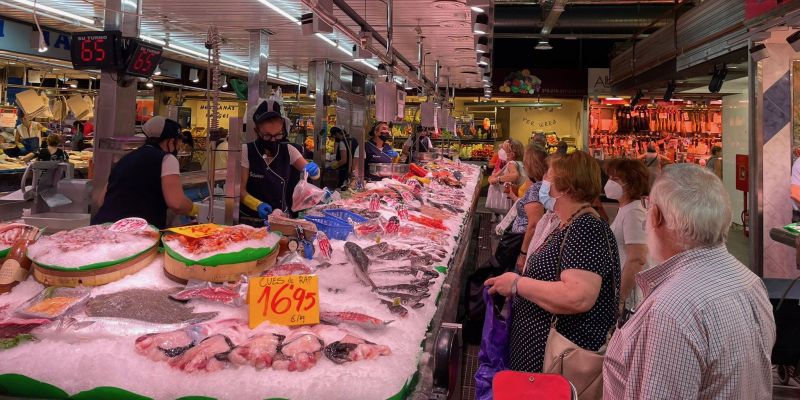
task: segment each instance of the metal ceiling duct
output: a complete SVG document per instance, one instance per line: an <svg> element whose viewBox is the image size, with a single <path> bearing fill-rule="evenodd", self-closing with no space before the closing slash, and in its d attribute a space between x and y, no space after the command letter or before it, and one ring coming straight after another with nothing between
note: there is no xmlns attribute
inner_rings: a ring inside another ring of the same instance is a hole
<svg viewBox="0 0 800 400"><path fill-rule="evenodd" d="M655 20L663 16L671 7L667 5L643 5L636 7L620 5L586 6L576 6L570 3L559 16L556 25L550 26L548 33L559 33L563 31L578 33L591 30L596 34L598 29L605 33L626 32L647 28ZM543 11L541 7L504 6L495 8L494 24L495 34L521 33L530 33L540 31L547 27L547 20L542 18ZM666 25L668 21L662 20L651 28L659 28Z"/></svg>

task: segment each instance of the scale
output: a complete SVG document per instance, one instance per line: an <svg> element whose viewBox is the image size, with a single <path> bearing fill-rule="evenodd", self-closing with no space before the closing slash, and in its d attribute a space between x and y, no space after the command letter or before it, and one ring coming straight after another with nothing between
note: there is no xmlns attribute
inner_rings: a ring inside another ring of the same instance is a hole
<svg viewBox="0 0 800 400"><path fill-rule="evenodd" d="M26 223L42 228L46 228L50 231L72 229L89 225L90 216L88 213L90 201L91 185L90 180L73 178L74 169L70 163L51 161L38 161L30 164L26 169L21 180L21 193L25 201L32 201L30 215L22 216ZM31 183L30 190L26 185L30 176Z"/></svg>

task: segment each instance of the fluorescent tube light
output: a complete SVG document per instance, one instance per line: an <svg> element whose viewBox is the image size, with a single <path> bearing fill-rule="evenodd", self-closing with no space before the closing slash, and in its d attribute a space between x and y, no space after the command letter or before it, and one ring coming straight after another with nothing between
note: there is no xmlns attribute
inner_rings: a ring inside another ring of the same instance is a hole
<svg viewBox="0 0 800 400"><path fill-rule="evenodd" d="M17 3L25 5L33 8L34 4L36 9L59 15L79 21L93 26L95 22L94 19L84 17L71 13L55 8L47 6L37 2L35 5L33 1L25 0L11 0Z"/></svg>

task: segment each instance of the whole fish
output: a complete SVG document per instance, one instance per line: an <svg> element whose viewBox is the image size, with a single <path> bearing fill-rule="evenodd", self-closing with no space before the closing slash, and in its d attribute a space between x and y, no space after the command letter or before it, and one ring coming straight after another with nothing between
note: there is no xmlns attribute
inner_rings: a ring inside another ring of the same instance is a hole
<svg viewBox="0 0 800 400"><path fill-rule="evenodd" d="M90 317L117 318L131 319L156 324L175 324L187 321L201 322L216 317L217 312L193 313L192 308L173 300L169 296L178 291L174 289L162 290L140 289L129 289L114 293L96 296L88 300L85 307L85 314Z"/></svg>
<svg viewBox="0 0 800 400"><path fill-rule="evenodd" d="M389 251L392 250L392 246L390 246L388 242L382 242L377 244L367 247L363 249L364 253L372 257L376 257Z"/></svg>
<svg viewBox="0 0 800 400"><path fill-rule="evenodd" d="M184 329L204 320L200 319L168 324L160 324L121 318L93 317L66 317L36 328L31 332L33 336L41 340L46 339L71 343L102 338L113 338L131 336L139 336L152 333L167 332Z"/></svg>
<svg viewBox="0 0 800 400"><path fill-rule="evenodd" d="M375 291L380 292L382 291L397 292L412 294L424 294L429 292L429 290L426 286L409 284L396 284L394 285L380 286L375 289Z"/></svg>
<svg viewBox="0 0 800 400"><path fill-rule="evenodd" d="M375 289L376 286L369 276L369 266L370 262L369 259L362 248L353 242L347 242L345 245L345 252L349 261L353 264L355 274L361 282Z"/></svg>
<svg viewBox="0 0 800 400"><path fill-rule="evenodd" d="M393 322L392 320L386 321L364 314L353 312L348 312L320 312L320 321L327 324L338 325L343 323L360 327L364 329L380 329Z"/></svg>
<svg viewBox="0 0 800 400"><path fill-rule="evenodd" d="M408 310L404 307L391 301L383 299L381 299L381 303L387 306L391 313L395 314L401 317L405 317L408 313Z"/></svg>
<svg viewBox="0 0 800 400"><path fill-rule="evenodd" d="M421 301L423 298L419 296L413 296L401 293L393 293L378 293L378 295L389 301L398 302L402 305L411 307L415 309L423 307L425 305Z"/></svg>

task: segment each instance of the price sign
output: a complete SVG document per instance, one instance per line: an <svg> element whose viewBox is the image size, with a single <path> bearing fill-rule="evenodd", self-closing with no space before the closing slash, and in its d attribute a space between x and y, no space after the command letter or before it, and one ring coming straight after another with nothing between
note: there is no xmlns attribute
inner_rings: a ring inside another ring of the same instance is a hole
<svg viewBox="0 0 800 400"><path fill-rule="evenodd" d="M276 324L289 326L319 324L319 316L318 277L314 275L292 275L286 276L259 277L251 279L248 290L249 306L249 325L252 330L265 321Z"/></svg>
<svg viewBox="0 0 800 400"><path fill-rule="evenodd" d="M170 228L166 230L185 236L196 239L205 237L210 236L224 229L224 228L218 225L214 224L201 224L197 225L191 225L189 226Z"/></svg>
<svg viewBox="0 0 800 400"><path fill-rule="evenodd" d="M104 31L100 32L88 32L74 33L72 37L71 56L71 60L75 69L117 69L120 49L120 41L121 35L119 31Z"/></svg>
<svg viewBox="0 0 800 400"><path fill-rule="evenodd" d="M150 77L160 61L162 53L162 48L154 45L139 41L131 41L132 50L128 59L125 72L130 76Z"/></svg>

